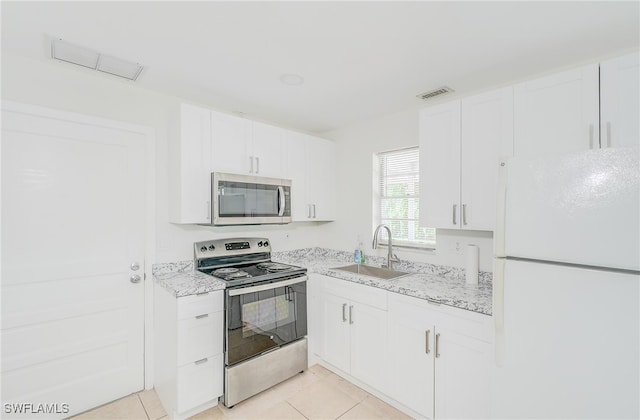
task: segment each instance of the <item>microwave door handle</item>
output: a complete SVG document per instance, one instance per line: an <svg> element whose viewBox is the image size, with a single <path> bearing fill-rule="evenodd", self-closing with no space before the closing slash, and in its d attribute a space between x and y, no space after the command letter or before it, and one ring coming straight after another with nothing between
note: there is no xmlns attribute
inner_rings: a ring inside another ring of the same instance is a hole
<svg viewBox="0 0 640 420"><path fill-rule="evenodd" d="M278 207L279 211L278 212L278 216L280 217L284 216L285 208L286 204L284 191L284 187L282 186L278 186L278 197L279 203Z"/></svg>

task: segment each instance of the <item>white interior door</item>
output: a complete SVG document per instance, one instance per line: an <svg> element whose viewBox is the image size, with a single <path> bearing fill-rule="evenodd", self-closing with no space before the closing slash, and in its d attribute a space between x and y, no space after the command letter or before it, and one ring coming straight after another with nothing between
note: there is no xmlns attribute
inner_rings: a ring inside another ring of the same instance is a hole
<svg viewBox="0 0 640 420"><path fill-rule="evenodd" d="M55 112L8 110L5 106L2 118L2 403L60 404L56 412L45 414L46 418L69 416L142 389L144 384L144 351L145 147L145 135L88 119ZM130 280L135 274L142 278L138 283ZM26 417L34 418L28 411Z"/></svg>

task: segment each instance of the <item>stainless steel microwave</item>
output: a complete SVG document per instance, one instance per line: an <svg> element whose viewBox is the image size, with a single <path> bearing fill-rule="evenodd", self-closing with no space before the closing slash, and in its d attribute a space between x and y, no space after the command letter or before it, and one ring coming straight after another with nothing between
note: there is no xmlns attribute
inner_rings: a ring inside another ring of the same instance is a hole
<svg viewBox="0 0 640 420"><path fill-rule="evenodd" d="M211 174L212 182L212 225L244 225L267 224L285 224L291 222L291 180L224 173L215 172Z"/></svg>

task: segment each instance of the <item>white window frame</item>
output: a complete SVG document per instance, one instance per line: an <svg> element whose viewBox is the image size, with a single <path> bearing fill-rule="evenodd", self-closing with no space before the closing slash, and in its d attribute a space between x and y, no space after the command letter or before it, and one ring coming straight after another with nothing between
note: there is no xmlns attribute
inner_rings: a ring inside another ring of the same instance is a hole
<svg viewBox="0 0 640 420"><path fill-rule="evenodd" d="M384 158L391 155L412 152L418 153L419 149L417 145L413 147L391 150L374 154L373 159L374 194L373 213L374 228L382 223L386 224L393 219L382 219L382 205L385 198L384 193L387 177L384 166ZM408 239L399 239L394 236L393 247L426 250L433 251L436 246L436 232L435 228L426 228L430 229L429 234L434 240L426 242ZM380 234L379 243L381 245L388 246L387 232L383 230ZM419 168L418 171L407 172L407 175L416 177L414 185L419 185ZM418 204L420 191L414 191L406 197L415 198L414 202ZM409 218L392 220L406 220L412 222L418 221L418 219ZM407 236L411 236L415 237L415 231L410 230ZM409 209L408 214L413 214L413 210ZM413 225L409 222L409 230Z"/></svg>

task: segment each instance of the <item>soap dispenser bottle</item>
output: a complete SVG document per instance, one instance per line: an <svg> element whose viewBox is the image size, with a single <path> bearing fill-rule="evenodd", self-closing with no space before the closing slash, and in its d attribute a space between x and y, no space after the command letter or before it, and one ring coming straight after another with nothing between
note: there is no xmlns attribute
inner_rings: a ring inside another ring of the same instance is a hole
<svg viewBox="0 0 640 420"><path fill-rule="evenodd" d="M363 262L362 243L359 236L358 237L358 243L355 249L354 254L354 261L356 264L360 264Z"/></svg>

